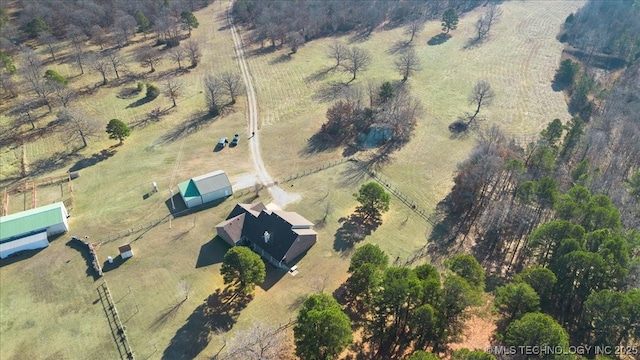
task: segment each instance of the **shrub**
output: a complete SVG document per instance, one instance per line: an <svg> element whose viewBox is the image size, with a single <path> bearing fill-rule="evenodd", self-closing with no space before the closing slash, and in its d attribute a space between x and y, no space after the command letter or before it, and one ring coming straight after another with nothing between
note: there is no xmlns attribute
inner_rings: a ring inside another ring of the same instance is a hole
<svg viewBox="0 0 640 360"><path fill-rule="evenodd" d="M168 40L167 39L165 46L167 49L170 48L176 47L180 44L180 40L177 38L172 38Z"/></svg>
<svg viewBox="0 0 640 360"><path fill-rule="evenodd" d="M158 97L160 93L160 91L157 86L156 86L152 84L147 84L146 89L146 98L149 98L147 99L152 100Z"/></svg>
<svg viewBox="0 0 640 360"><path fill-rule="evenodd" d="M575 78L580 68L578 63L573 61L570 59L564 59L561 63L555 75L554 81L559 84L571 87L574 83Z"/></svg>
<svg viewBox="0 0 640 360"><path fill-rule="evenodd" d="M141 82L138 82L137 84L137 88L138 92L142 92L143 91L145 87L145 83Z"/></svg>
<svg viewBox="0 0 640 360"><path fill-rule="evenodd" d="M571 23L574 19L574 14L572 13L569 15L568 15L565 21L566 24Z"/></svg>
<svg viewBox="0 0 640 360"><path fill-rule="evenodd" d="M54 70L46 70L44 77L49 81L52 81L59 84L63 85L67 85L68 81L65 77L61 75Z"/></svg>

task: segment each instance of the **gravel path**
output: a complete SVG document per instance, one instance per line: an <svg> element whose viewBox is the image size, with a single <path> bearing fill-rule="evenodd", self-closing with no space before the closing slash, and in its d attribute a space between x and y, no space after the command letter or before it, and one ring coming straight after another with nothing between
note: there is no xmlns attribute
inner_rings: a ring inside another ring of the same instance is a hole
<svg viewBox="0 0 640 360"><path fill-rule="evenodd" d="M251 75L246 62L242 40L238 33L232 18L231 13L233 1L230 1L227 11L227 17L231 31L234 43L234 49L240 70L244 81L247 94L249 109L249 130L253 135L249 139L252 158L259 182L268 187L274 203L283 208L289 203L298 201L301 197L298 193L289 193L277 186L273 184L273 180L268 173L263 162L261 153L258 128L258 108L255 90L252 81Z"/></svg>

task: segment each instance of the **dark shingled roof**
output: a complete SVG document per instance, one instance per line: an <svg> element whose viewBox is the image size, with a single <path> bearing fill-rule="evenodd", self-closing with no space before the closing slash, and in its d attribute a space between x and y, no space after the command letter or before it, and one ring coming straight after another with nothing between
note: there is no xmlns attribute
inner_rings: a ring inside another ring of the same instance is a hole
<svg viewBox="0 0 640 360"><path fill-rule="evenodd" d="M228 242L235 244L241 237L245 237L267 253L277 261L282 260L287 253L297 255L306 250L315 243L317 233L310 228L298 229L292 229L292 224L284 218L295 220L296 225L309 225L313 224L297 213L287 212L287 216L282 216L284 212L271 212L261 203L253 205L245 204L238 204L229 215L226 220L217 225L218 234ZM265 243L264 238L265 231L269 233L269 241ZM294 259L288 258L283 260L287 262Z"/></svg>

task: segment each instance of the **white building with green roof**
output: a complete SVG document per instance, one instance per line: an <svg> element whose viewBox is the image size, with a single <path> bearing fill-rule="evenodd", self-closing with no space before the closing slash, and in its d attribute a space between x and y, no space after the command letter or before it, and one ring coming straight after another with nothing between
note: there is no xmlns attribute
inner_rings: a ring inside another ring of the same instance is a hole
<svg viewBox="0 0 640 360"><path fill-rule="evenodd" d="M1 217L0 218L0 258L5 258L12 254L26 250L30 250L43 248L49 246L48 237L66 232L69 230L67 219L68 215L67 209L62 202L56 203Z"/></svg>
<svg viewBox="0 0 640 360"><path fill-rule="evenodd" d="M220 170L192 178L179 184L178 187L182 198L188 209L199 205L229 196L232 194L232 186L225 172L221 170Z"/></svg>

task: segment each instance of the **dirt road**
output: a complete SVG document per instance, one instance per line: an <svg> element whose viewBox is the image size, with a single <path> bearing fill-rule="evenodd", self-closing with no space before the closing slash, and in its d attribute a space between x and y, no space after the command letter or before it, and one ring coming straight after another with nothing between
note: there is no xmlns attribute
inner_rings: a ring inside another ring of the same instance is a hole
<svg viewBox="0 0 640 360"><path fill-rule="evenodd" d="M252 82L252 78L245 59L245 55L242 40L238 33L232 18L231 13L233 1L230 1L227 11L227 17L234 43L234 49L236 57L245 85L248 100L249 112L249 132L253 134L249 140L249 145L251 150L252 158L256 171L258 182L268 187L269 191L273 198L273 202L283 208L289 203L294 202L300 199L300 194L290 193L273 184L273 180L268 173L263 162L260 146L258 126L258 107L255 90Z"/></svg>

